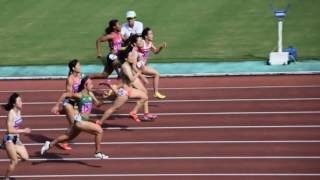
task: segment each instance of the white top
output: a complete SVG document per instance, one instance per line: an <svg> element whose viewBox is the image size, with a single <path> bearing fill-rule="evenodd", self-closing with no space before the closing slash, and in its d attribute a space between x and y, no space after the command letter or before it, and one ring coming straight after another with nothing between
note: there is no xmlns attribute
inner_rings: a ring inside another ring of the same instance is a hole
<svg viewBox="0 0 320 180"><path fill-rule="evenodd" d="M143 30L143 23L138 21L135 21L134 24L133 28L129 27L128 22L124 23L122 26L121 30L121 34L127 39L133 34L137 34L141 35Z"/></svg>

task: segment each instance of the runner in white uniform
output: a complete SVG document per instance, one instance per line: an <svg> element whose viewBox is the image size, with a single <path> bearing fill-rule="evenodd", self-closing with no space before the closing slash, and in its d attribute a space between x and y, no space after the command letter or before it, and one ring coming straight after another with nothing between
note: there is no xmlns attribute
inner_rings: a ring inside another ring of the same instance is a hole
<svg viewBox="0 0 320 180"><path fill-rule="evenodd" d="M159 99L164 99L167 97L166 96L161 94L158 89L159 84L160 74L158 71L151 67L147 66L147 62L149 57L150 51L151 51L156 54L157 54L164 48L166 48L166 43L162 43L159 47L160 48L155 47L153 43L153 33L150 28L149 29L148 27L143 30L142 37L144 40L144 44L143 48L138 48L138 51L141 53L137 63L139 69L141 69L142 73L148 75L150 75L154 77L154 84L153 82L154 90L154 97L158 98Z"/></svg>
<svg viewBox="0 0 320 180"><path fill-rule="evenodd" d="M25 146L24 146L20 140L20 134L24 133L29 134L32 130L28 128L23 129L19 127L21 126L23 120L21 116L22 105L22 101L20 96L16 93L14 93L10 96L9 101L7 104L3 106L6 111L8 111L7 124L6 122L7 128L7 130L3 138L3 145L7 153L10 160L10 162L9 166L5 172L4 177L4 179L9 179L10 174L14 171L16 166L18 163L18 159L24 160L25 161L29 159L29 156Z"/></svg>

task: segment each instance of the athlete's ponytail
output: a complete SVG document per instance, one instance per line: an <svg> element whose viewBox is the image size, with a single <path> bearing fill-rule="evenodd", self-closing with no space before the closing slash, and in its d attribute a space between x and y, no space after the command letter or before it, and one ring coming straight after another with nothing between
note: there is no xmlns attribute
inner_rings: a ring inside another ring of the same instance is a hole
<svg viewBox="0 0 320 180"><path fill-rule="evenodd" d="M81 82L78 89L78 92L81 92L84 88L86 84L86 82L90 79L89 76L85 76L85 77L81 79Z"/></svg>
<svg viewBox="0 0 320 180"><path fill-rule="evenodd" d="M105 30L105 35L112 33L114 30L114 28L119 21L116 19L111 20L109 21L109 25Z"/></svg>
<svg viewBox="0 0 320 180"><path fill-rule="evenodd" d="M71 75L71 74L74 70L75 66L78 65L76 64L80 62L76 59L71 60L68 64L69 70L68 76Z"/></svg>
<svg viewBox="0 0 320 180"><path fill-rule="evenodd" d="M16 100L20 95L17 93L13 93L9 98L8 103L4 105L3 104L3 108L7 111L10 111L14 106L16 102Z"/></svg>

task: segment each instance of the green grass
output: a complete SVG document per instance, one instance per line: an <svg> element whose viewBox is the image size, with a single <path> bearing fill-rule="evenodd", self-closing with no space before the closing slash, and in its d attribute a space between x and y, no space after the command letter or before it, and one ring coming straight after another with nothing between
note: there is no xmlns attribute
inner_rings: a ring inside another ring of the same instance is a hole
<svg viewBox="0 0 320 180"><path fill-rule="evenodd" d="M276 21L272 14L269 6L270 0L151 0L65 0L61 1L53 0L0 0L0 65L55 64L64 64L72 58L79 58L83 64L101 63L95 58L95 39L102 34L109 20L116 18L123 22L125 21L125 11L132 9L137 12L138 18L144 25L152 28L155 34L156 44L165 40L169 47L159 54L151 57L151 62L186 62L195 60L204 62L213 61L226 61L267 59L270 51L276 48L277 34ZM303 59L320 59L320 16L318 12L320 0L293 0L292 6L284 23L284 46L293 45L298 49L299 57Z"/></svg>

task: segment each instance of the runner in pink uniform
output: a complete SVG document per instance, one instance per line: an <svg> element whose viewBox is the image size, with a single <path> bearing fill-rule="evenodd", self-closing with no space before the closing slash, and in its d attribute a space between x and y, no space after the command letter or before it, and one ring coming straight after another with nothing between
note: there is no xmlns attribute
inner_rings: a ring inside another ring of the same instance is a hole
<svg viewBox="0 0 320 180"><path fill-rule="evenodd" d="M103 72L102 73L98 73L89 77L93 78L108 78L108 77L115 69L119 77L119 73L118 69L120 65L119 62L117 54L124 44L124 38L121 34L120 32L121 30L121 26L119 21L115 19L109 22L109 26L107 27L105 31L105 35L102 36L97 39L96 42L97 57L102 60L105 67ZM102 54L101 43L103 42L108 42L110 50L110 51L104 59Z"/></svg>
<svg viewBox="0 0 320 180"><path fill-rule="evenodd" d="M77 59L73 59L68 63L69 71L68 77L66 83L66 92L73 93L79 92L78 91L81 79L80 68L80 63ZM70 98L66 98L63 102L62 104L63 106L63 110L65 111L67 119L69 124L69 129L72 125L74 120L73 118L75 114L75 110L74 110L76 107L75 99ZM69 150L73 149L69 146L69 144L65 142L66 143L61 143L57 144L63 149L65 150Z"/></svg>

